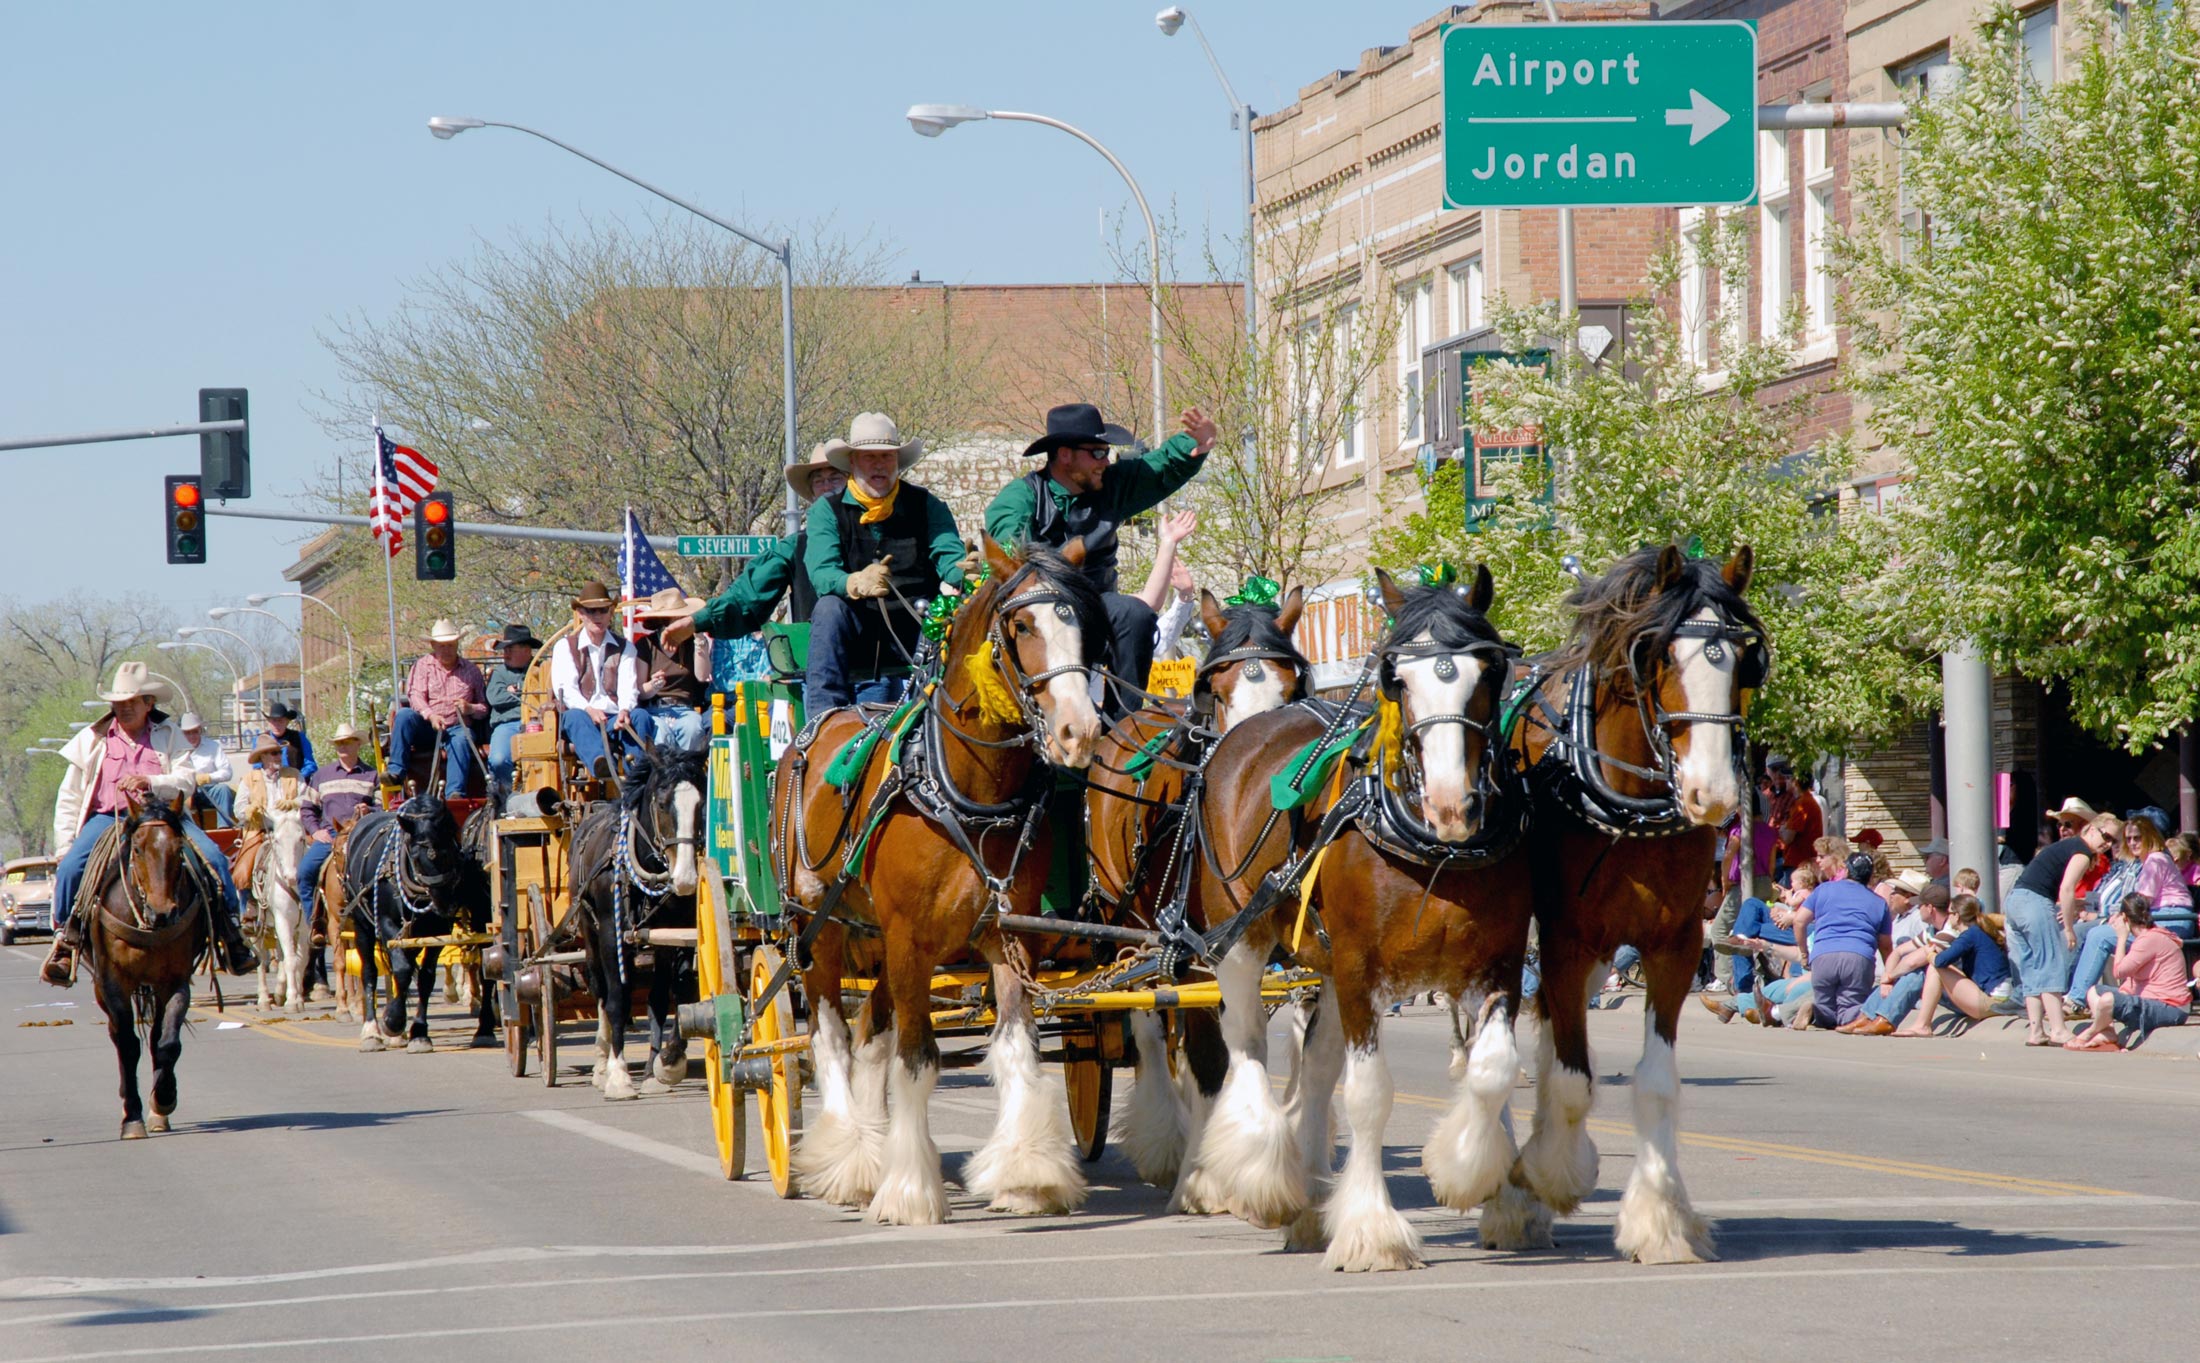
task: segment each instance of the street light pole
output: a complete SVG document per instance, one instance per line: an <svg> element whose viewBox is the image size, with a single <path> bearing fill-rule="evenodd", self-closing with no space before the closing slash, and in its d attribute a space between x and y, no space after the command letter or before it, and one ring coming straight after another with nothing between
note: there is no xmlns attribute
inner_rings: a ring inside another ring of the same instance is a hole
<svg viewBox="0 0 2200 1363"><path fill-rule="evenodd" d="M525 133L579 157L737 236L772 255L781 266L784 456L784 466L792 468L798 461L797 451L792 243L791 235L774 244L664 189L542 131L514 123L465 117L435 116L427 122L432 135L444 141L472 128L499 127ZM785 503L786 533L791 537L800 530L800 504L790 483Z"/></svg>
<svg viewBox="0 0 2200 1363"><path fill-rule="evenodd" d="M257 593L246 596L247 604L258 607L271 599L294 598L315 604L331 615L343 635L347 654L347 703L349 721L356 725L356 704L358 681L355 646L352 633L342 615L321 598L302 591L292 591L277 593ZM304 669L301 607L300 642L301 689Z"/></svg>
<svg viewBox="0 0 2200 1363"><path fill-rule="evenodd" d="M298 660L301 720L303 720L304 672L302 610L300 621L295 627L275 613L253 606L241 607L214 607L207 612L210 619L221 620L232 614L256 614L273 620L280 626L292 629L298 652Z"/></svg>
<svg viewBox="0 0 2200 1363"><path fill-rule="evenodd" d="M1156 223L1140 187L1119 158L1094 137L1067 122L1034 113L983 109L968 105L920 104L911 106L905 117L920 136L935 137L959 123L989 119L1038 123L1070 134L1100 153L1122 176L1141 212L1147 228L1152 271L1149 317L1151 364L1153 443L1158 445L1166 434L1162 325L1160 301L1162 262Z"/></svg>
<svg viewBox="0 0 2200 1363"><path fill-rule="evenodd" d="M264 723L267 712L265 698L265 665L264 658L252 641L237 632L223 628L209 625L183 627L176 631L179 638L188 640L200 633L210 633L223 635L233 639L243 645L255 670L259 716Z"/></svg>
<svg viewBox="0 0 2200 1363"><path fill-rule="evenodd" d="M1232 109L1232 127L1241 133L1246 218L1245 223L1246 338L1250 368L1253 349L1257 344L1257 291L1255 284L1257 186L1254 133L1254 111L1236 93L1195 16L1183 7L1173 6L1158 13L1155 23L1164 36L1174 36L1182 25L1189 24Z"/></svg>

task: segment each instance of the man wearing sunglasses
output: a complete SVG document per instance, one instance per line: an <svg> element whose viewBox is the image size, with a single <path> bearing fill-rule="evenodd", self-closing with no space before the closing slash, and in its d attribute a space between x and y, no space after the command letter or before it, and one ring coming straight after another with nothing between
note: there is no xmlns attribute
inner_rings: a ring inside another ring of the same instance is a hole
<svg viewBox="0 0 2200 1363"><path fill-rule="evenodd" d="M1123 427L1106 422L1093 404L1079 403L1053 407L1046 416L1046 433L1026 448L1025 456L1043 456L1044 467L1009 484L992 500L985 517L987 534L1006 547L1026 542L1062 549L1074 537L1085 541L1084 573L1102 591L1112 633L1106 661L1111 673L1134 686L1143 687L1153 656L1157 615L1144 601L1118 591L1118 534L1122 523L1160 503L1195 477L1219 435L1215 423L1195 407L1181 413L1182 429L1149 453L1116 462L1112 449L1133 444L1135 438ZM1110 687L1103 708L1112 719L1138 706L1139 696Z"/></svg>

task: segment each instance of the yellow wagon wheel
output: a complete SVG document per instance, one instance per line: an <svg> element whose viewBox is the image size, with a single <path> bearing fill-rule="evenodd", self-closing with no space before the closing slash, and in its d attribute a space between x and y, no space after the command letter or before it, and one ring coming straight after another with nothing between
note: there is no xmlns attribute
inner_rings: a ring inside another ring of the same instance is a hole
<svg viewBox="0 0 2200 1363"><path fill-rule="evenodd" d="M1112 1097L1113 1062L1102 1052L1102 1039L1098 1029L1091 1031L1072 1031L1063 1033L1065 1079L1070 1111L1078 1154L1087 1163L1098 1160L1106 1147Z"/></svg>
<svg viewBox="0 0 2200 1363"><path fill-rule="evenodd" d="M800 1049L792 1045L770 1052L770 1083L757 1091L759 1116L774 1189L783 1199L798 1196L791 1164L793 1143L800 1128L802 1086ZM757 1011L755 1005L783 961L779 952L768 946L759 946L751 956L749 1000L755 1014L752 1039L760 1047L795 1040L791 992L783 988L767 1007Z"/></svg>
<svg viewBox="0 0 2200 1363"><path fill-rule="evenodd" d="M713 1128L723 1176L730 1180L743 1177L746 1160L746 1118L742 1092L725 1078L724 1057L715 1033L703 1039L704 1065ZM732 960L722 889L714 873L701 876L697 915L698 935L697 966L700 999L707 1003L729 989L725 962Z"/></svg>

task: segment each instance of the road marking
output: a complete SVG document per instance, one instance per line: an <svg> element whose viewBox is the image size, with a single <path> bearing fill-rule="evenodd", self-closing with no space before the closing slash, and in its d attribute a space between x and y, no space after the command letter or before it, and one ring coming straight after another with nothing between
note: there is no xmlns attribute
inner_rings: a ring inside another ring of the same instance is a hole
<svg viewBox="0 0 2200 1363"><path fill-rule="evenodd" d="M1051 1266L1089 1263L1246 1256L1243 1246L1205 1249L1038 1256L1019 1254L1011 1257L976 1259L956 1258L790 1268L719 1270L533 1279L431 1287L321 1293L305 1296L192 1303L190 1311L208 1313L491 1292L502 1293L514 1290L628 1286L651 1283L715 1281L784 1277L816 1277L873 1273ZM88 1321L132 1314L129 1309L103 1305L94 1311L81 1309L0 1320L0 1326L14 1327ZM146 1307L149 1313L169 1308Z"/></svg>
<svg viewBox="0 0 2200 1363"><path fill-rule="evenodd" d="M713 1312L631 1314L471 1327L455 1326L407 1331L72 1352L14 1360L18 1363L70 1363L74 1360L138 1358L335 1347L592 1330L659 1331L668 1326L721 1324L751 1321L913 1316L1055 1309L1085 1311L1098 1307L1142 1307L1351 1297L1370 1294L1397 1296L1560 1291L1573 1292L1585 1287L1707 1286L1721 1291L1734 1281L1779 1282L1844 1279L2095 1274L2191 1273L2187 1262L2134 1264L2106 1259L2100 1263L2014 1266L1893 1265L1723 1271L1714 1267L1675 1271L1640 1270L1602 1274L1495 1277L1470 1281L1366 1282L1332 1286L1123 1295L756 1309Z"/></svg>
<svg viewBox="0 0 2200 1363"><path fill-rule="evenodd" d="M20 948L11 946L7 949L11 954L34 964L43 965L44 958L34 953L28 952Z"/></svg>
<svg viewBox="0 0 2200 1363"><path fill-rule="evenodd" d="M520 1110L517 1115L636 1154L650 1158L725 1182L718 1157L577 1116L567 1111L551 1109Z"/></svg>

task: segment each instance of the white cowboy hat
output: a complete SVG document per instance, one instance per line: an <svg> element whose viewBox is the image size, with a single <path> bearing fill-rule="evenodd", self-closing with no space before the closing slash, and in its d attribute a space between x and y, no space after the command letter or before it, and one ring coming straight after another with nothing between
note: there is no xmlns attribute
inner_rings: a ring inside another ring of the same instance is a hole
<svg viewBox="0 0 2200 1363"><path fill-rule="evenodd" d="M1929 878L1920 870L1910 869L1899 873L1890 878L1889 883L1903 889L1913 897L1921 896L1930 883Z"/></svg>
<svg viewBox="0 0 2200 1363"><path fill-rule="evenodd" d="M810 460L804 463L785 466L784 475L789 486L806 502L815 500L815 494L812 489L816 475L826 471L841 471L826 458L825 446L821 444L814 449Z"/></svg>
<svg viewBox="0 0 2200 1363"><path fill-rule="evenodd" d="M636 603L636 616L641 619L679 619L691 616L708 604L703 598L685 595L676 587L668 587Z"/></svg>
<svg viewBox="0 0 2200 1363"><path fill-rule="evenodd" d="M179 731L186 732L197 730L203 730L203 724L200 717L194 712L186 711L181 716L178 722Z"/></svg>
<svg viewBox="0 0 2200 1363"><path fill-rule="evenodd" d="M892 450L899 455L898 472L904 472L919 463L925 454L922 439L904 441L895 423L883 413L860 413L851 422L848 439L833 438L825 442L819 452L832 467L844 473L852 473L850 454L860 450Z"/></svg>
<svg viewBox="0 0 2200 1363"><path fill-rule="evenodd" d="M247 758L248 762L257 763L261 756L268 753L282 754L285 746L272 735L262 735L255 743Z"/></svg>
<svg viewBox="0 0 2200 1363"><path fill-rule="evenodd" d="M348 741L358 741L363 737L355 726L348 722L340 722L335 727L331 735L331 742L340 743Z"/></svg>
<svg viewBox="0 0 2200 1363"><path fill-rule="evenodd" d="M98 699L113 704L144 696L159 700L169 696L168 684L151 677L147 666L143 662L128 661L118 664L110 689L97 693Z"/></svg>
<svg viewBox="0 0 2200 1363"><path fill-rule="evenodd" d="M452 621L447 618L438 618L431 624L426 637L433 643L460 642L464 637L463 631Z"/></svg>

